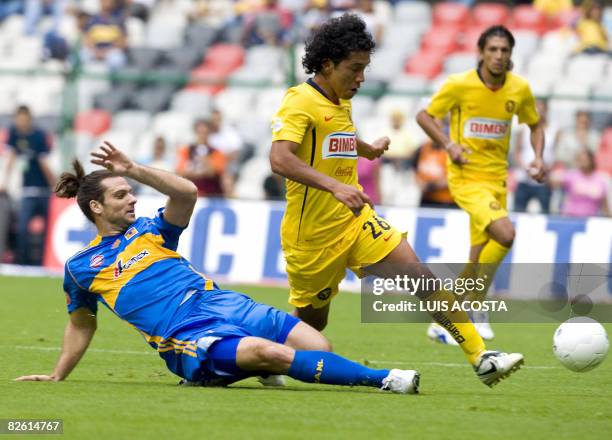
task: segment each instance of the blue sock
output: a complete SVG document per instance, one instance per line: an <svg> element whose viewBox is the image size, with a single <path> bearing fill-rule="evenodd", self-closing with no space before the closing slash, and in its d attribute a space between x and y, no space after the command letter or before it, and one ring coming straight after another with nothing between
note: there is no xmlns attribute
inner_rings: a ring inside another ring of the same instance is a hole
<svg viewBox="0 0 612 440"><path fill-rule="evenodd" d="M287 374L293 378L304 382L329 384L338 385L360 385L376 387L381 387L383 379L389 374L389 370L379 370L366 367L351 361L331 352L315 351L296 351L294 359Z"/></svg>

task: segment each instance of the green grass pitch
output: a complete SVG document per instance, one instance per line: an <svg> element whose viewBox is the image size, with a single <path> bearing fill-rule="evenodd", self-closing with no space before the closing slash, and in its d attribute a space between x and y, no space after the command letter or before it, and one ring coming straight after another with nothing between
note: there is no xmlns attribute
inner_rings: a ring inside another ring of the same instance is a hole
<svg viewBox="0 0 612 440"><path fill-rule="evenodd" d="M260 438L264 439L327 438L376 439L380 438L451 439L608 438L612 429L612 360L608 359L594 371L582 374L573 373L559 365L551 351L554 324L496 324L497 339L489 346L525 353L527 366L492 390L480 384L459 349L430 343L425 336L426 324L360 324L359 296L343 293L334 300L329 327L325 332L339 353L359 362L367 362L376 367L418 368L422 373L421 394L417 396L393 395L362 387L348 388L301 383L290 380L284 389L264 389L252 378L225 389L177 387L178 378L171 374L137 332L101 307L99 314L99 329L88 352L67 381L60 383L18 383L11 379L23 374L50 373L57 358L67 317L60 279L0 277L0 326L2 333L0 356L0 418L60 418L64 420L64 438L79 439L137 439L168 438L179 439ZM249 286L237 288L258 300L288 310L285 289Z"/></svg>

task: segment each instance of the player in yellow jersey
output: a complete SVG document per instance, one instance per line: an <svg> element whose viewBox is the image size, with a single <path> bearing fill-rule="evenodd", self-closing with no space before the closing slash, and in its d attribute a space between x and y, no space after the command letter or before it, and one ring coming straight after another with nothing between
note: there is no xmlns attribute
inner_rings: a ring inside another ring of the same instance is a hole
<svg viewBox="0 0 612 440"><path fill-rule="evenodd" d="M390 139L383 137L370 144L358 138L351 116L351 100L364 80L364 73L375 45L362 20L355 15L346 14L328 21L312 34L307 42L303 64L306 72L314 76L307 81L288 90L278 111L272 121L273 141L270 154L271 170L287 178L287 205L281 229L282 246L286 260L290 287L290 302L295 308L295 315L320 331L326 326L332 298L338 293L338 286L348 267L359 275L363 272L385 277L400 275L434 277L428 269L420 264L416 255L401 233L376 214L358 182L357 156L373 159L382 155L388 148ZM517 369L524 362L521 354L486 351L484 343L464 311L434 312L434 318L452 333L482 382L491 386ZM453 301L452 292L423 291L416 294L424 301Z"/></svg>
<svg viewBox="0 0 612 440"><path fill-rule="evenodd" d="M447 163L449 186L456 203L469 214L471 247L466 272L493 279L495 271L510 249L516 234L506 209L506 184L508 163L507 158L512 120L517 114L519 122L527 124L531 131L531 141L535 154L535 159L529 166L529 174L537 181L544 179L544 166L542 157L544 145L544 134L535 105L535 101L527 81L511 72L512 63L511 58L514 41L512 34L504 26L493 26L485 31L478 40L479 56L478 68L450 76L434 95L428 107L417 114L417 122L434 141L446 146L449 156ZM472 316L482 337L491 340L494 336L486 315ZM452 342L441 328L433 323L428 330L429 336L442 342ZM435 119L442 119L450 112L451 117L449 137L437 125Z"/></svg>

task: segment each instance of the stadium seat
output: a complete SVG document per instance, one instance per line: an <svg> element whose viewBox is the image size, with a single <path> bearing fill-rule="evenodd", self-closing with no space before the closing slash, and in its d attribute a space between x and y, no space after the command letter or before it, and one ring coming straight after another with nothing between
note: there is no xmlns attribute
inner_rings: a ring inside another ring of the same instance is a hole
<svg viewBox="0 0 612 440"><path fill-rule="evenodd" d="M580 9L576 8L568 11L563 11L558 13L550 19L549 26L550 29L573 28L576 24L580 17Z"/></svg>
<svg viewBox="0 0 612 440"><path fill-rule="evenodd" d="M204 50L195 46L185 46L167 50L164 54L163 59L163 65L177 68L187 72L193 68L201 61L204 51Z"/></svg>
<svg viewBox="0 0 612 440"><path fill-rule="evenodd" d="M172 99L171 106L171 110L174 111L186 112L198 115L198 117L207 117L210 115L212 104L212 98L208 95L197 92L187 89L183 89L175 94Z"/></svg>
<svg viewBox="0 0 612 440"><path fill-rule="evenodd" d="M427 52L421 51L409 58L408 62L404 65L404 72L417 75L421 75L429 79L431 79L438 75L442 70L442 65L445 54L431 51Z"/></svg>
<svg viewBox="0 0 612 440"><path fill-rule="evenodd" d="M468 23L469 13L469 9L465 4L447 1L435 4L433 8L433 26L450 26L458 28L464 28Z"/></svg>
<svg viewBox="0 0 612 440"><path fill-rule="evenodd" d="M270 122L270 118L261 117L254 115L255 116L248 117L236 122L236 127L240 135L246 143L257 146L259 144L265 139L271 136Z"/></svg>
<svg viewBox="0 0 612 440"><path fill-rule="evenodd" d="M206 54L202 67L217 67L221 71L228 73L234 70L243 64L245 56L245 49L237 45L220 43L210 47Z"/></svg>
<svg viewBox="0 0 612 440"><path fill-rule="evenodd" d="M151 69L158 65L162 59L163 55L163 51L159 49L155 48L147 47L130 47L128 52L129 62L130 65L146 70Z"/></svg>
<svg viewBox="0 0 612 440"><path fill-rule="evenodd" d="M240 198L249 199L264 199L263 183L266 177L271 173L268 158L264 156L257 156L250 159L242 165L240 175L235 188L236 196Z"/></svg>
<svg viewBox="0 0 612 440"><path fill-rule="evenodd" d="M150 20L145 31L145 45L152 48L167 49L178 47L183 44L183 33L186 26L186 16L174 14L163 18L158 15Z"/></svg>
<svg viewBox="0 0 612 440"><path fill-rule="evenodd" d="M114 131L133 130L135 133L147 131L151 122L151 117L147 112L136 110L126 110L118 113L113 116L111 128Z"/></svg>
<svg viewBox="0 0 612 440"><path fill-rule="evenodd" d="M151 130L154 135L161 135L165 137L169 144L173 144L175 145L190 142L193 138L193 123L197 117L193 113L170 111L165 111L155 115L152 123Z"/></svg>
<svg viewBox="0 0 612 440"><path fill-rule="evenodd" d="M568 60L566 68L566 77L573 82L585 82L593 85L598 83L601 79L605 71L608 60L606 55L577 55Z"/></svg>
<svg viewBox="0 0 612 440"><path fill-rule="evenodd" d="M374 53L369 68L369 72L366 73L366 77L369 79L387 82L392 81L403 69L404 59L398 55L394 48L382 48Z"/></svg>
<svg viewBox="0 0 612 440"><path fill-rule="evenodd" d="M152 86L144 88L134 95L133 100L134 108L146 111L152 114L154 114L166 109L174 92L174 87L165 85L160 86Z"/></svg>
<svg viewBox="0 0 612 440"><path fill-rule="evenodd" d="M388 86L388 91L391 93L420 95L426 89L428 81L426 77L420 75L402 74L397 76Z"/></svg>
<svg viewBox="0 0 612 440"><path fill-rule="evenodd" d="M185 37L187 45L204 49L208 48L211 44L215 42L218 34L218 30L211 26L203 23L197 23L189 26L185 31Z"/></svg>
<svg viewBox="0 0 612 440"><path fill-rule="evenodd" d="M278 109L287 89L278 87L280 88L274 88L264 89L258 92L255 98L255 114L269 121Z"/></svg>
<svg viewBox="0 0 612 440"><path fill-rule="evenodd" d="M432 13L430 4L424 1L400 1L395 4L395 9L394 13L395 21L403 24L422 23L431 23L431 19Z"/></svg>
<svg viewBox="0 0 612 440"><path fill-rule="evenodd" d="M442 26L434 26L424 35L421 41L421 46L424 51L432 51L446 55L448 55L458 49L458 44L459 28L448 25Z"/></svg>
<svg viewBox="0 0 612 440"><path fill-rule="evenodd" d="M541 35L547 30L547 20L544 14L530 5L519 5L514 8L512 15L512 28L516 30L531 30Z"/></svg>
<svg viewBox="0 0 612 440"><path fill-rule="evenodd" d="M254 89L239 87L228 87L214 97L214 107L220 110L223 115L223 117L230 121L236 122L244 118L248 118L250 113L250 109L254 105L254 101L256 90Z"/></svg>
<svg viewBox="0 0 612 440"><path fill-rule="evenodd" d="M78 113L75 118L74 129L77 132L90 134L92 136L98 136L109 129L111 125L111 116L107 111L95 109Z"/></svg>
<svg viewBox="0 0 612 440"><path fill-rule="evenodd" d="M128 47L137 46L143 46L146 42L146 32L145 27L142 21L134 17L127 17L125 22L127 33L127 39Z"/></svg>
<svg viewBox="0 0 612 440"><path fill-rule="evenodd" d="M471 14L472 24L481 27L487 27L495 25L505 24L510 15L510 10L506 5L498 3L480 3L473 8Z"/></svg>
<svg viewBox="0 0 612 440"><path fill-rule="evenodd" d="M35 117L35 122L39 127L48 132L53 133L59 133L61 126L62 121L60 115L41 115Z"/></svg>
<svg viewBox="0 0 612 440"><path fill-rule="evenodd" d="M101 145L104 141L108 141L118 148L123 149L131 154L136 153L136 147L135 140L138 132L131 130L109 130L101 134L95 141L96 145Z"/></svg>
<svg viewBox="0 0 612 440"><path fill-rule="evenodd" d="M387 95L380 98L376 103L374 114L386 120L396 111L400 111L405 115L412 115L415 108L416 99L415 98L400 96Z"/></svg>
<svg viewBox="0 0 612 440"><path fill-rule="evenodd" d="M358 94L352 100L352 117L358 127L359 125L359 121L361 121L368 117L372 114L375 102L372 97Z"/></svg>
<svg viewBox="0 0 612 440"><path fill-rule="evenodd" d="M450 74L462 72L470 69L475 67L477 63L477 59L476 55L472 52L457 52L447 57L444 61L444 72Z"/></svg>
<svg viewBox="0 0 612 440"><path fill-rule="evenodd" d="M112 93L105 91L96 95L93 101L95 108L103 109L112 114L114 114L122 109L130 106L133 100L138 93L136 85L134 83L126 82L114 87Z"/></svg>
<svg viewBox="0 0 612 440"><path fill-rule="evenodd" d="M390 23L385 28L382 39L381 50L392 50L396 53L398 58L405 59L408 55L412 55L419 49L421 37L429 26L425 28L420 28L411 24L408 28L404 23Z"/></svg>
<svg viewBox="0 0 612 440"><path fill-rule="evenodd" d="M515 46L513 50L513 56L518 55L525 57L530 57L537 49L540 42L539 35L535 32L527 30L520 30L513 33L515 40Z"/></svg>
<svg viewBox="0 0 612 440"><path fill-rule="evenodd" d="M478 50L478 41L480 36L485 29L481 27L471 27L461 34L459 39L458 50L462 52L469 52L476 53Z"/></svg>
<svg viewBox="0 0 612 440"><path fill-rule="evenodd" d="M591 85L587 83L579 83L572 81L567 77L564 77L555 84L553 88L553 93L556 98L565 97L569 97L573 99L587 99L589 96L591 88Z"/></svg>

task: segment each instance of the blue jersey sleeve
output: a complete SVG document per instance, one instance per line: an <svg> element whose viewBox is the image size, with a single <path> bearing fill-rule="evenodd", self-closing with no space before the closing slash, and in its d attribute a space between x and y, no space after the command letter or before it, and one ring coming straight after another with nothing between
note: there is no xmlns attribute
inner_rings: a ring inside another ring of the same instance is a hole
<svg viewBox="0 0 612 440"><path fill-rule="evenodd" d="M168 248L172 250L176 251L178 246L178 241L182 233L186 227L181 227L167 222L164 217L164 212L165 208L160 208L154 220L154 224L164 239L164 247Z"/></svg>
<svg viewBox="0 0 612 440"><path fill-rule="evenodd" d="M85 307L92 311L92 313L97 314L97 296L80 287L74 277L67 265L66 266L63 286L66 296L67 308L68 314L82 307Z"/></svg>

